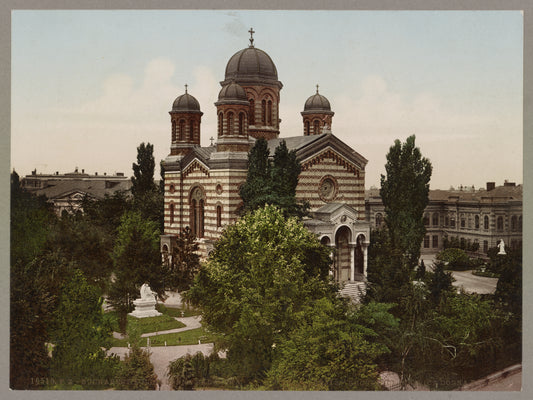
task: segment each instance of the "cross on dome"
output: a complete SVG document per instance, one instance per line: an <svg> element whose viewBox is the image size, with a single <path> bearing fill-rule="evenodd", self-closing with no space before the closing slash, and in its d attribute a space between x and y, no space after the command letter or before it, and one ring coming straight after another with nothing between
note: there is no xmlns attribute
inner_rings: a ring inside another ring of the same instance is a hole
<svg viewBox="0 0 533 400"><path fill-rule="evenodd" d="M319 92L319 86L317 83L316 88L317 88L316 91L317 95Z"/></svg>
<svg viewBox="0 0 533 400"><path fill-rule="evenodd" d="M254 47L253 42L254 42L253 35L255 32L252 27L248 32L249 32L251 36L249 40L250 40L250 47Z"/></svg>
<svg viewBox="0 0 533 400"><path fill-rule="evenodd" d="M185 84L185 92L187 95L188 91L187 93L188 84Z"/></svg>

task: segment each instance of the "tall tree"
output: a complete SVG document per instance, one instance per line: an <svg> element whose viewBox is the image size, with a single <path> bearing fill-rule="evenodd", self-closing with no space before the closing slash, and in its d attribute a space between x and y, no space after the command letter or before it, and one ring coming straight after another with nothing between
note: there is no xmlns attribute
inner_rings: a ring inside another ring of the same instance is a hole
<svg viewBox="0 0 533 400"><path fill-rule="evenodd" d="M82 385L87 389L101 386L99 380L107 380L112 378L119 361L113 357L107 357L105 351L102 347L110 348L111 326L104 318L102 307L102 299L99 288L89 285L80 270L76 270L69 281L62 288L58 307L54 313L54 321L51 328L51 340L54 345L51 366L52 377L57 382L63 382L67 385L72 384Z"/></svg>
<svg viewBox="0 0 533 400"><path fill-rule="evenodd" d="M298 204L296 200L296 188L301 167L294 151L289 151L284 140L278 146L272 159L271 159L266 139L259 139L249 153L247 179L240 189L240 195L243 201L243 211L247 212L261 208L267 204L274 205L280 208L286 216L303 216L308 208L308 204Z"/></svg>
<svg viewBox="0 0 533 400"><path fill-rule="evenodd" d="M132 193L134 197L148 193L149 193L156 189L156 186L154 182L154 177L155 163L153 155L153 145L149 143L145 144L144 142L137 147L137 163L133 163L132 167L135 176L131 178L132 182Z"/></svg>
<svg viewBox="0 0 533 400"><path fill-rule="evenodd" d="M381 185L380 194L386 213L385 222L389 232L390 241L393 251L402 256L410 269L417 265L420 253L420 247L425 234L425 229L423 219L423 213L429 201L429 186L432 170L431 162L422 156L419 148L415 146L415 135L409 137L403 144L397 139L387 155L386 176L381 175Z"/></svg>
<svg viewBox="0 0 533 400"><path fill-rule="evenodd" d="M134 211L123 214L122 222L118 230L118 237L113 251L114 269L115 278L111 286L109 297L110 302L119 313L122 324L125 325L126 314L133 310L133 301L139 297L139 290L141 285L146 282L160 297L164 297L165 287L166 271L161 262L159 247L159 230L156 222L144 219L139 212Z"/></svg>
<svg viewBox="0 0 533 400"><path fill-rule="evenodd" d="M155 183L154 178L155 163L153 153L153 145L149 143L145 144L141 143L137 149L137 163L132 164L134 175L131 179L132 183L133 207L141 213L143 217L151 220L157 223L162 230L163 225L163 211L164 199L163 194L160 189Z"/></svg>
<svg viewBox="0 0 533 400"><path fill-rule="evenodd" d="M261 138L257 140L255 144L250 151L248 158L248 165L247 178L245 182L241 187L239 193L243 201L243 211L246 212L260 208L269 202L272 191L270 176L271 176L271 163L269 159L270 154L268 148L267 141Z"/></svg>
<svg viewBox="0 0 533 400"><path fill-rule="evenodd" d="M193 303L202 307L204 320L212 331L223 334L220 345L228 350L228 360L236 372L238 378L243 382L260 377L269 368L272 358L272 345L280 340L281 336L289 335L295 321L295 314L315 299L329 296L334 297L336 292L328 280L328 272L330 264L329 251L299 222L294 218L285 219L282 212L274 206L268 206L246 215L233 225L228 227L218 242L206 266L201 269L187 296Z"/></svg>
<svg viewBox="0 0 533 400"><path fill-rule="evenodd" d="M168 264L168 285L169 289L181 292L189 289L193 283L194 279L200 268L200 261L198 253L198 244L195 235L188 226L179 233L176 239L176 243L173 247L169 259L163 261Z"/></svg>

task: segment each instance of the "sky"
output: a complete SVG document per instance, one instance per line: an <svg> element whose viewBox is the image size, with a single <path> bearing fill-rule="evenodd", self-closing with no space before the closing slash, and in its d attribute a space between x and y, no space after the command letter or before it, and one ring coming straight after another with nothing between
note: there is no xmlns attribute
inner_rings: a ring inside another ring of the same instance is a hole
<svg viewBox="0 0 533 400"><path fill-rule="evenodd" d="M36 168L37 173L70 173L77 167L93 174L122 172L131 177L138 144L152 142L156 164L170 153L170 109L175 98L184 93L186 83L190 94L197 98L202 109L201 144L206 147L216 135L216 103L226 65L232 55L249 45L249 28L254 27L254 46L270 54L283 86L280 96L281 137L304 135L301 112L306 100L318 90L330 101L334 113L331 132L370 161L366 167L366 187L379 187L381 174L385 173L386 155L394 140L416 135L416 144L433 165L432 190L463 186L485 187L486 181L522 183L523 127L523 15L518 11L286 11L128 10L106 11L72 10L16 10L12 12L11 165L22 177Z"/></svg>

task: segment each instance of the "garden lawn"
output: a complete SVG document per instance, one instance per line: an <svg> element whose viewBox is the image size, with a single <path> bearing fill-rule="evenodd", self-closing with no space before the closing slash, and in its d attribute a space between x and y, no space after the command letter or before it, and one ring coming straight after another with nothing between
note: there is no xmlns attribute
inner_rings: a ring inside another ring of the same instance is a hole
<svg viewBox="0 0 533 400"><path fill-rule="evenodd" d="M195 329L174 333L152 336L150 338L150 346L165 346L165 340L167 346L187 345L198 344L199 339L203 343L210 343L214 341L214 335L207 332L202 328L197 328ZM123 339L113 339L112 347L127 347L128 343L128 338ZM141 338L141 346L146 346L147 342L147 338Z"/></svg>

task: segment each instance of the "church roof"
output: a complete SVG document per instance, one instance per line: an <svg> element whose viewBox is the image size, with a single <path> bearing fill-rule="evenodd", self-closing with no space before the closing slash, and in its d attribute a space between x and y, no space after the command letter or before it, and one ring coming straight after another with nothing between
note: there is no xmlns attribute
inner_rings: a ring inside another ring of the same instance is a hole
<svg viewBox="0 0 533 400"><path fill-rule="evenodd" d="M269 55L265 52L252 46L236 52L230 59L227 64L225 72L225 79L222 83L223 86L232 81L241 84L249 85L254 84L270 84L282 87L282 83L278 81L277 69Z"/></svg>
<svg viewBox="0 0 533 400"><path fill-rule="evenodd" d="M286 141L285 142L289 151L295 150L297 151L303 148L316 141L320 138L325 136L327 134L323 134L319 135L298 136L283 138L278 138L272 139L268 141L268 148L272 156L276 149L282 141Z"/></svg>

